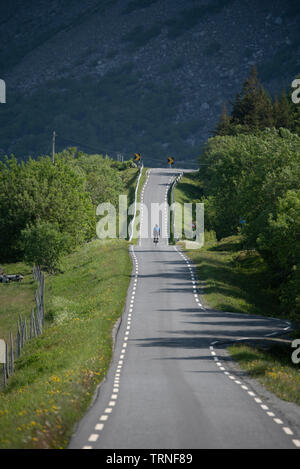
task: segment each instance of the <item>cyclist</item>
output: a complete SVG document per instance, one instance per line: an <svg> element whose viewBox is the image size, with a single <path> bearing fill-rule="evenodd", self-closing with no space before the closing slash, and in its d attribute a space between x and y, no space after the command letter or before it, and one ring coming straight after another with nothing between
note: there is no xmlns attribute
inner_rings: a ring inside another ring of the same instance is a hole
<svg viewBox="0 0 300 469"><path fill-rule="evenodd" d="M153 233L154 243L158 243L158 239L160 235L160 229L158 225L157 224L154 226Z"/></svg>

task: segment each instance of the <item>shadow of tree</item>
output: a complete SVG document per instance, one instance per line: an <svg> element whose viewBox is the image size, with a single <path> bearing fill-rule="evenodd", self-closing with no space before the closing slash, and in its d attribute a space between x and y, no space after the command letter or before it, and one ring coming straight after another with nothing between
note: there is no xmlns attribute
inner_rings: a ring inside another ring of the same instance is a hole
<svg viewBox="0 0 300 469"><path fill-rule="evenodd" d="M214 305L217 309L222 310L260 314L267 314L280 315L279 303L276 299L274 290L271 289L268 281L269 277L267 269L258 255L249 256L245 255L241 260L236 261L233 254L239 251L240 243L230 241L219 246L206 249L208 250L192 256L197 268L199 278L205 280L205 285L202 291L209 296L216 295L218 303ZM234 306L232 299L235 299L238 306Z"/></svg>

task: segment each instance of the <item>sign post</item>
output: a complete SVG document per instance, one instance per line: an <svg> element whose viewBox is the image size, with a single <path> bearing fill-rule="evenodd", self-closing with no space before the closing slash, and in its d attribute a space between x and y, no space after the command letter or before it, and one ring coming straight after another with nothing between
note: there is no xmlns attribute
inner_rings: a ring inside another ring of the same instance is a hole
<svg viewBox="0 0 300 469"><path fill-rule="evenodd" d="M246 222L246 220L244 220L240 215L240 220L239 221L241 225L241 229L243 233L244 230L244 226Z"/></svg>
<svg viewBox="0 0 300 469"><path fill-rule="evenodd" d="M6 363L7 359L7 346L4 340L2 339L0 339L0 364L2 364L3 370L3 381L4 387L6 386L7 376L7 367Z"/></svg>
<svg viewBox="0 0 300 469"><path fill-rule="evenodd" d="M6 362L6 345L4 340L2 339L0 339L0 363L5 364Z"/></svg>
<svg viewBox="0 0 300 469"><path fill-rule="evenodd" d="M141 163L141 154L139 153L135 153L134 156L134 162L139 163Z"/></svg>
<svg viewBox="0 0 300 469"><path fill-rule="evenodd" d="M168 166L169 164L172 168L172 166L175 162L174 158L172 157L168 157Z"/></svg>

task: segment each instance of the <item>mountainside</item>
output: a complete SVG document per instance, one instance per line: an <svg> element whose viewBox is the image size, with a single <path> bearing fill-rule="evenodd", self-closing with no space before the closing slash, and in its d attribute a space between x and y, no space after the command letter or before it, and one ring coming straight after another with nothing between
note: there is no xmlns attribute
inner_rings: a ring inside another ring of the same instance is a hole
<svg viewBox="0 0 300 469"><path fill-rule="evenodd" d="M171 155L187 164L195 163L204 141L211 135L220 114L223 102L233 100L253 64L257 64L261 81L271 94L280 92L284 88L288 88L299 71L299 3L295 1L238 0L114 0L62 1L31 0L30 7L24 2L16 0L2 7L0 27L0 46L1 76L6 82L8 103L0 106L1 129L0 142L1 155L12 152L21 158L50 152L52 131L57 132L57 150L73 145L90 152L105 153L115 156L119 151L127 157L137 151L144 155L146 164L164 164L167 156Z"/></svg>

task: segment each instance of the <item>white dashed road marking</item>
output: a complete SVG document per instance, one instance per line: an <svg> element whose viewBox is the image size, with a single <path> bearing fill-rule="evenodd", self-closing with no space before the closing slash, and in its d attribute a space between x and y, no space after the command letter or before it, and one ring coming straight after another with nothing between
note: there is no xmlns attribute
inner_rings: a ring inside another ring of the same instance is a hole
<svg viewBox="0 0 300 469"><path fill-rule="evenodd" d="M284 433L290 436L295 434L289 427L285 426L283 421L275 416L274 412L269 411L269 407L267 405L263 404L261 399L257 397L253 391L248 390L248 387L238 380L231 374L226 370L224 366L222 367L219 366L220 361L216 361L216 355L213 344L218 343L215 340L209 347L210 352L214 361L219 368L219 370L222 370L225 375L232 380L237 384L240 385L241 389L247 391L248 395L254 398L254 401L259 404L261 409L267 413L265 414L272 418L275 423L281 426ZM296 439L292 439L292 443L298 448L300 448L300 440Z"/></svg>
<svg viewBox="0 0 300 469"><path fill-rule="evenodd" d="M138 266L137 256L135 255L133 245L131 248L131 255L134 263L133 270L135 270L135 273L131 298L130 301L130 305L128 311L127 323L125 333L124 340L121 352L119 358L114 379L113 388L111 396L111 400L109 401L108 406L105 410L103 415L100 416L99 421L102 422L97 424L94 428L94 432L87 438L90 443L96 443L104 427L104 423L103 422L107 421L115 406L118 398L120 377L120 372L124 363L125 354L126 350L128 337L131 326L131 313L133 312L135 297L135 293L139 271ZM94 446L86 445L81 448L86 449L93 449Z"/></svg>

